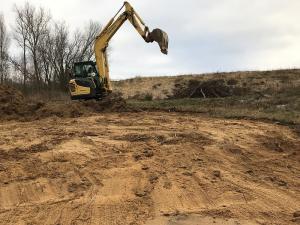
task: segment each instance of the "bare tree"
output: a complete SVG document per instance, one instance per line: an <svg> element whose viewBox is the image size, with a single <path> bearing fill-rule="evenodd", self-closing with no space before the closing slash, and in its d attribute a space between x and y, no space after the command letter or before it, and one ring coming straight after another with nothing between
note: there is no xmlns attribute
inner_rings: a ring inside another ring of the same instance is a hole
<svg viewBox="0 0 300 225"><path fill-rule="evenodd" d="M27 27L28 35L28 43L27 47L31 53L31 57L32 57L35 75L35 78L38 86L40 86L42 81L42 77L40 71L40 65L38 51L39 45L42 39L46 37L48 31L47 27L50 20L50 15L47 14L43 8L39 8L37 11L34 6L29 5L29 3L26 3L25 8L25 18Z"/></svg>
<svg viewBox="0 0 300 225"><path fill-rule="evenodd" d="M43 38L45 38L48 33L48 28L50 19L50 15L42 8L36 9L32 4L31 6L28 2L22 7L15 6L15 10L17 14L17 22L16 33L20 35L19 44L21 39L23 41L23 45L24 59L26 59L26 49L28 49L31 58L33 63L34 72L34 76L35 82L39 89L42 83L41 68L39 59L38 50L40 46L39 45ZM26 60L24 60L24 69L26 66ZM24 76L26 73L24 71Z"/></svg>
<svg viewBox="0 0 300 225"><path fill-rule="evenodd" d="M69 40L69 31L65 23L56 23L54 26L54 34L52 38L53 48L51 55L47 58L51 59L52 66L54 71L53 78L54 82L58 83L61 89L65 89L68 79L65 74L65 73L67 66L67 61L69 54L68 50Z"/></svg>
<svg viewBox="0 0 300 225"><path fill-rule="evenodd" d="M88 25L85 27L83 35L83 42L81 54L82 60L91 60L91 59L94 55L94 43L96 38L99 34L101 30L101 26L100 23L90 21Z"/></svg>
<svg viewBox="0 0 300 225"><path fill-rule="evenodd" d="M96 38L99 34L101 30L101 25L96 22L91 21L85 27L83 32L76 31L71 42L69 39L69 31L64 23L58 24L55 25L55 38L54 36L55 43L54 47L55 51L54 64L55 71L55 76L61 87L63 90L66 86L67 82L69 78L67 74L67 69L72 67L72 63L80 61L91 60L94 55L94 42Z"/></svg>
<svg viewBox="0 0 300 225"><path fill-rule="evenodd" d="M86 26L85 27L83 32L77 31L75 33L73 41L70 45L70 51L72 56L70 58L70 62L81 61L86 61L91 60L94 55L94 48L93 50L95 40L97 36L98 36L100 32L102 27L101 27L100 23L90 21L88 25Z"/></svg>
<svg viewBox="0 0 300 225"><path fill-rule="evenodd" d="M67 72L68 68L70 68L74 62L79 61L89 60L93 57L94 53L93 46L94 48L94 42L101 29L100 23L91 22L84 28L84 32L76 32L72 41L70 41L69 34L70 34L69 30L67 26L64 22L53 24L52 32L48 31L48 35L46 35L40 43L39 54L43 69L43 73L45 77L45 81L48 85L48 86L52 83L59 86L60 89L64 90L66 89L66 85L69 79Z"/></svg>
<svg viewBox="0 0 300 225"><path fill-rule="evenodd" d="M16 57L11 59L14 68L22 74L24 91L27 84L32 87L36 87L35 90L41 90L41 87L48 87L49 90L56 89L66 90L67 84L69 77L68 72L74 62L90 60L94 57L94 42L101 29L100 23L90 21L84 28L82 32L78 30L71 36L68 27L64 22L56 23L51 20L50 14L46 12L43 8L36 8L28 3L23 6L15 6L16 20L16 24L14 28L14 38L22 50L22 57Z"/></svg>
<svg viewBox="0 0 300 225"><path fill-rule="evenodd" d="M12 62L14 65L16 70L21 72L23 76L22 77L23 88L24 92L26 88L26 83L28 78L27 63L27 48L26 46L28 38L28 33L27 26L24 14L24 10L20 8L15 5L14 10L16 14L16 24L14 28L14 38L19 46L22 50L22 58L12 58Z"/></svg>
<svg viewBox="0 0 300 225"><path fill-rule="evenodd" d="M38 46L38 52L40 64L40 68L42 76L43 82L47 85L50 90L52 81L53 74L53 69L52 65L54 42L51 34L51 30L49 29L47 32L47 33L43 39L40 42Z"/></svg>
<svg viewBox="0 0 300 225"><path fill-rule="evenodd" d="M8 58L8 54L9 40L5 24L3 15L0 15L0 83L2 84L7 80L8 74L9 63Z"/></svg>

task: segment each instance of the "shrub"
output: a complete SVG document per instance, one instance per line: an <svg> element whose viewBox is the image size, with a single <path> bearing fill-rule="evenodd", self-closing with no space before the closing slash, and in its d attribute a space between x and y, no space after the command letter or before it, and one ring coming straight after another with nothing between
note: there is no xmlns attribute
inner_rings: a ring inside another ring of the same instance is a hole
<svg viewBox="0 0 300 225"><path fill-rule="evenodd" d="M146 93L144 97L144 100L147 101L152 101L153 99L153 95L150 93Z"/></svg>

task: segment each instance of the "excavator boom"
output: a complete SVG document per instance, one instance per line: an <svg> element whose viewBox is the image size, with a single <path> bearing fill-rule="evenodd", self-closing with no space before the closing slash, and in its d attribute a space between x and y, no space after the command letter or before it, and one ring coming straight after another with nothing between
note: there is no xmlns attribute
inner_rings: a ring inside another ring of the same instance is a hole
<svg viewBox="0 0 300 225"><path fill-rule="evenodd" d="M109 71L106 50L108 46L110 40L123 24L127 20L129 20L133 26L146 42L157 42L159 45L162 53L167 54L168 52L168 37L166 33L160 29L157 28L150 32L148 27L145 24L141 18L136 12L133 8L128 2L124 2L124 4L118 12L109 22L104 28L100 34L97 38L95 42L94 49L96 58L96 62L100 77L108 82L106 83L108 91L111 91L111 87L109 75ZM125 10L122 14L118 16L118 15L123 8L125 8Z"/></svg>

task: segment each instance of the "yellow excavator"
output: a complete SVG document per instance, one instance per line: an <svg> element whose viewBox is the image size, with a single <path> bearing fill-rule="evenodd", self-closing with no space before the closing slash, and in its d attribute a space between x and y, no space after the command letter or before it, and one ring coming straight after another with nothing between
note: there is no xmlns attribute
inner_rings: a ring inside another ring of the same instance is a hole
<svg viewBox="0 0 300 225"><path fill-rule="evenodd" d="M72 78L69 82L69 89L72 100L83 99L100 99L112 91L109 74L109 70L107 58L107 48L110 40L127 19L147 43L152 42L157 42L163 55L168 53L168 35L160 29L155 29L151 32L140 17L128 2L125 2L121 8L113 18L107 24L96 38L94 45L94 50L96 62L91 61L79 62L74 63L73 67ZM123 8L125 8L125 12L120 13Z"/></svg>

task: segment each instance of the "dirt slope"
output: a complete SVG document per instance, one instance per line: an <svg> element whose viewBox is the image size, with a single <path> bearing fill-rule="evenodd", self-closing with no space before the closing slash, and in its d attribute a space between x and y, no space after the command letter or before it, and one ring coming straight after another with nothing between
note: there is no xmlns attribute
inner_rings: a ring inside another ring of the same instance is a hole
<svg viewBox="0 0 300 225"><path fill-rule="evenodd" d="M150 95L155 99L177 98L188 97L222 97L229 96L262 95L271 95L275 93L293 90L297 91L299 94L300 82L300 69L291 69L289 70L257 71L244 71L236 72L203 74L171 76L167 77L138 77L130 79L117 81L113 82L114 91L118 91L122 93L125 98L144 99Z"/></svg>
<svg viewBox="0 0 300 225"><path fill-rule="evenodd" d="M0 122L0 224L33 224L101 224L106 225L129 224L191 225L202 224L296 224L300 222L300 180L300 139L289 128L277 125L250 121L214 119L192 114L162 113L106 113L102 115L69 119L50 118L33 122Z"/></svg>

